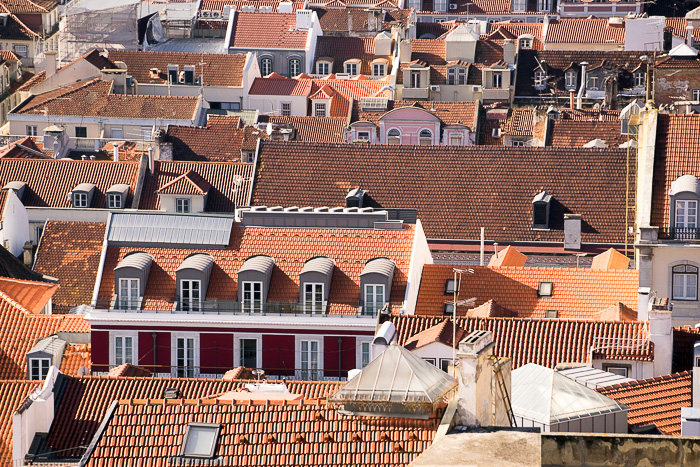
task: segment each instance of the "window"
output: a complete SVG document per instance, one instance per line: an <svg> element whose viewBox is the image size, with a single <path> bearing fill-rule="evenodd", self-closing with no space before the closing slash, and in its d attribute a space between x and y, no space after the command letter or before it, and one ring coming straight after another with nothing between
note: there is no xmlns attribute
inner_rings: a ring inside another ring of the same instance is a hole
<svg viewBox="0 0 700 467"><path fill-rule="evenodd" d="M676 200L675 223L675 229L693 229L697 228L697 209L698 201L694 200Z"/></svg>
<svg viewBox="0 0 700 467"><path fill-rule="evenodd" d="M526 142L522 140L512 140L511 145L511 146L516 147L525 147L526 143L525 145Z"/></svg>
<svg viewBox="0 0 700 467"><path fill-rule="evenodd" d="M550 11L549 2L549 0L538 0L537 4L538 6L538 11L541 12L545 12Z"/></svg>
<svg viewBox="0 0 700 467"><path fill-rule="evenodd" d="M597 76L593 76L589 77L589 89L593 90L597 90L598 89L599 79Z"/></svg>
<svg viewBox="0 0 700 467"><path fill-rule="evenodd" d="M453 303L445 303L444 305L444 309L443 311L445 315L452 315L453 313L454 308Z"/></svg>
<svg viewBox="0 0 700 467"><path fill-rule="evenodd" d="M246 368L254 369L258 367L257 358L257 351L258 343L257 339L244 338L239 340L240 355L239 358L239 366L242 366Z"/></svg>
<svg viewBox="0 0 700 467"><path fill-rule="evenodd" d="M446 0L434 0L434 10L440 12L447 12L448 5L448 1Z"/></svg>
<svg viewBox="0 0 700 467"><path fill-rule="evenodd" d="M544 226L548 225L547 212L546 205L543 203L533 204L533 225L538 226Z"/></svg>
<svg viewBox="0 0 700 467"><path fill-rule="evenodd" d="M110 131L111 137L111 138L116 139L123 139L123 127L112 127Z"/></svg>
<svg viewBox="0 0 700 467"><path fill-rule="evenodd" d="M304 307L305 311L317 312L321 312L323 307L323 283L305 283L304 296Z"/></svg>
<svg viewBox="0 0 700 467"><path fill-rule="evenodd" d="M195 84L195 67L191 65L185 65L184 68L184 83L190 85Z"/></svg>
<svg viewBox="0 0 700 467"><path fill-rule="evenodd" d="M448 68L447 85L466 85L466 68L462 67L453 67Z"/></svg>
<svg viewBox="0 0 700 467"><path fill-rule="evenodd" d="M672 276L673 300L697 300L697 290L698 268L691 265L684 264L672 267L673 272Z"/></svg>
<svg viewBox="0 0 700 467"><path fill-rule="evenodd" d="M291 103L287 102L283 102L282 104L281 102L281 115L284 116L291 116Z"/></svg>
<svg viewBox="0 0 700 467"><path fill-rule="evenodd" d="M385 76L385 71L386 67L384 63L377 63L373 64L372 69L373 76L380 77Z"/></svg>
<svg viewBox="0 0 700 467"><path fill-rule="evenodd" d="M565 73L565 87L570 90L571 89L575 89L577 85L577 75L575 71L571 70L570 70Z"/></svg>
<svg viewBox="0 0 700 467"><path fill-rule="evenodd" d="M184 440L181 453L181 457L211 458L214 457L215 450L220 430L220 425L214 424L189 423L187 429Z"/></svg>
<svg viewBox="0 0 700 467"><path fill-rule="evenodd" d="M423 360L430 364L434 366L438 366L436 364L436 359L432 358L425 358L424 356Z"/></svg>
<svg viewBox="0 0 700 467"><path fill-rule="evenodd" d="M127 336L115 336L114 341L114 361L117 366L128 363L133 365L134 361L133 356L134 354L133 337Z"/></svg>
<svg viewBox="0 0 700 467"><path fill-rule="evenodd" d="M305 380L315 380L319 379L319 342L314 340L303 340L300 342L301 346L301 377Z"/></svg>
<svg viewBox="0 0 700 467"><path fill-rule="evenodd" d="M534 76L535 89L540 90L544 90L546 86L546 76L544 71L542 70L536 70Z"/></svg>
<svg viewBox="0 0 700 467"><path fill-rule="evenodd" d="M314 112L316 117L325 117L326 115L326 104L324 103L316 103L314 107Z"/></svg>
<svg viewBox="0 0 700 467"><path fill-rule="evenodd" d="M88 206L88 194L86 193L73 193L73 207L80 208L87 208Z"/></svg>
<svg viewBox="0 0 700 467"><path fill-rule="evenodd" d="M452 362L451 359L440 358L440 368L443 372L448 373L449 367L449 366Z"/></svg>
<svg viewBox="0 0 700 467"><path fill-rule="evenodd" d="M545 318L549 318L551 319L558 318L558 310L546 310L545 313Z"/></svg>
<svg viewBox="0 0 700 467"><path fill-rule="evenodd" d="M139 303L139 279L123 278L119 278L119 310L134 310L138 309Z"/></svg>
<svg viewBox="0 0 700 467"><path fill-rule="evenodd" d="M210 107L211 109L220 110L233 110L237 111L240 110L240 102L210 102Z"/></svg>
<svg viewBox="0 0 700 467"><path fill-rule="evenodd" d="M646 73L644 72L635 72L633 76L634 78L634 86L637 87L644 87L646 83Z"/></svg>
<svg viewBox="0 0 700 467"><path fill-rule="evenodd" d="M459 133L450 133L449 135L450 141L450 145L463 145L463 135Z"/></svg>
<svg viewBox="0 0 700 467"><path fill-rule="evenodd" d="M178 82L179 66L177 65L168 65L168 84L177 84Z"/></svg>
<svg viewBox="0 0 700 467"><path fill-rule="evenodd" d="M493 88L498 89L502 88L502 72L498 71L499 72L493 72L492 85Z"/></svg>
<svg viewBox="0 0 700 467"><path fill-rule="evenodd" d="M269 58L262 58L260 62L260 68L261 74L262 76L266 76L272 73L273 71L273 59L268 57Z"/></svg>
<svg viewBox="0 0 700 467"><path fill-rule="evenodd" d="M29 136L36 136L38 135L38 131L37 126L33 125L27 125L26 128L26 135Z"/></svg>
<svg viewBox="0 0 700 467"><path fill-rule="evenodd" d="M117 193L109 193L108 196L108 208L111 209L121 209L122 207L122 195Z"/></svg>
<svg viewBox="0 0 700 467"><path fill-rule="evenodd" d="M700 89L693 89L692 92L692 100L695 101L700 101Z"/></svg>
<svg viewBox="0 0 700 467"><path fill-rule="evenodd" d="M377 284L371 285L369 284L365 286L365 310L367 314L373 314L378 312L385 306L385 286L382 284Z"/></svg>
<svg viewBox="0 0 700 467"><path fill-rule="evenodd" d="M26 45L21 45L17 44L13 46L13 48L14 52L22 57L28 57L28 46Z"/></svg>
<svg viewBox="0 0 700 467"><path fill-rule="evenodd" d="M532 47L532 39L526 38L524 38L519 40L519 47L522 49L531 49Z"/></svg>
<svg viewBox="0 0 700 467"><path fill-rule="evenodd" d="M390 129L387 135L388 137L388 144L400 144L401 142L401 134L399 130L397 129Z"/></svg>
<svg viewBox="0 0 700 467"><path fill-rule="evenodd" d="M201 299L200 293L201 289L201 282L198 280L189 280L183 279L181 282L181 292L180 296L181 300L181 307L182 311L200 311Z"/></svg>
<svg viewBox="0 0 700 467"><path fill-rule="evenodd" d="M420 131L419 136L419 144L422 145L432 145L432 133L430 130L424 129Z"/></svg>
<svg viewBox="0 0 700 467"><path fill-rule="evenodd" d="M326 62L318 62L317 65L317 74L322 75L329 75L330 73L330 63Z"/></svg>
<svg viewBox="0 0 700 467"><path fill-rule="evenodd" d="M613 374L619 375L624 377L628 377L629 368L624 366L614 366L611 365L607 366L603 366L603 370Z"/></svg>
<svg viewBox="0 0 700 467"><path fill-rule="evenodd" d="M551 282L539 282L538 287L538 297L552 297L553 289L553 283Z"/></svg>
<svg viewBox="0 0 700 467"><path fill-rule="evenodd" d="M360 368L364 368L371 360L371 343L369 342L362 342L361 345L361 364Z"/></svg>
<svg viewBox="0 0 700 467"><path fill-rule="evenodd" d="M177 337L176 352L176 364L177 368L176 373L177 377L195 377L195 339L192 337Z"/></svg>
<svg viewBox="0 0 700 467"><path fill-rule="evenodd" d="M421 81L420 77L421 73L420 71L411 71L410 74L410 88L420 88L421 86Z"/></svg>
<svg viewBox="0 0 700 467"><path fill-rule="evenodd" d="M242 305L244 312L254 313L257 312L262 312L262 282L242 282L243 291L242 293L243 301Z"/></svg>
<svg viewBox="0 0 700 467"><path fill-rule="evenodd" d="M527 10L527 0L513 0L512 3L512 7L513 11L522 12L528 11Z"/></svg>
<svg viewBox="0 0 700 467"><path fill-rule="evenodd" d="M300 74L301 74L301 60L298 58L293 58L289 60L289 76L292 77L296 76Z"/></svg>
<svg viewBox="0 0 700 467"><path fill-rule="evenodd" d="M366 131L361 131L357 132L357 140L364 141L369 141L370 139L370 132Z"/></svg>
<svg viewBox="0 0 700 467"><path fill-rule="evenodd" d="M40 226L36 227L36 232L37 244L41 239L43 235L44 228L43 226Z"/></svg>
<svg viewBox="0 0 700 467"><path fill-rule="evenodd" d="M33 359L30 359L30 372L29 379L34 380L44 380L48 373L51 363L51 359L42 359L37 358Z"/></svg>
<svg viewBox="0 0 700 467"><path fill-rule="evenodd" d="M190 213L190 199L188 198L176 198L176 212L179 213Z"/></svg>
<svg viewBox="0 0 700 467"><path fill-rule="evenodd" d="M351 63L345 63L345 73L350 75L353 76L358 75L358 65L355 61Z"/></svg>
<svg viewBox="0 0 700 467"><path fill-rule="evenodd" d="M453 295L455 291L455 280L453 279L448 279L446 280L445 289L445 294L448 295Z"/></svg>
<svg viewBox="0 0 700 467"><path fill-rule="evenodd" d="M87 136L87 128L85 127L75 127L75 137L80 138L86 138Z"/></svg>

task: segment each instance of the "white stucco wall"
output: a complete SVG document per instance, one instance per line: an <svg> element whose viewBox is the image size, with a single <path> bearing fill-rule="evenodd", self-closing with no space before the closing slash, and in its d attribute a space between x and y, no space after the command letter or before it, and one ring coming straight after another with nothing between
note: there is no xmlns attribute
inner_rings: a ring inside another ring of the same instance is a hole
<svg viewBox="0 0 700 467"><path fill-rule="evenodd" d="M418 219L416 223L414 239L407 281L405 296L402 311L408 314L414 314L421 280L423 266L426 264L432 264L433 261L426 237L423 230L421 221Z"/></svg>
<svg viewBox="0 0 700 467"><path fill-rule="evenodd" d="M14 256L18 256L22 253L25 242L30 240L28 233L29 220L27 211L21 201L17 196L14 190L7 190L5 205L2 214L2 219L0 231L0 244L8 249Z"/></svg>

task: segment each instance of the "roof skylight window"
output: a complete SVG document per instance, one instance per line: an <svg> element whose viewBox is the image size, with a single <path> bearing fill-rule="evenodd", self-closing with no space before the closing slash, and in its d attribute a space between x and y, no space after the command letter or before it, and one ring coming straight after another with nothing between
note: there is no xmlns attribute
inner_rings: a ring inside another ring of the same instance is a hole
<svg viewBox="0 0 700 467"><path fill-rule="evenodd" d="M541 297L552 297L553 291L553 283L551 282L539 282L538 289L538 296Z"/></svg>
<svg viewBox="0 0 700 467"><path fill-rule="evenodd" d="M220 424L214 424L189 423L182 448L181 456L185 457L208 458L213 458L220 430Z"/></svg>

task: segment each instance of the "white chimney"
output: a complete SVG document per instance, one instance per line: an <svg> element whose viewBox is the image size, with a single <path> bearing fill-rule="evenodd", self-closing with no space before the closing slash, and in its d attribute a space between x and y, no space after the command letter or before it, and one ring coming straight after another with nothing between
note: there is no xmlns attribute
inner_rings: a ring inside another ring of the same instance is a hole
<svg viewBox="0 0 700 467"><path fill-rule="evenodd" d="M579 250L581 247L581 214L564 214L564 249L571 250Z"/></svg>
<svg viewBox="0 0 700 467"><path fill-rule="evenodd" d="M312 22L312 17L313 11L311 10L298 9L296 12L296 30L306 30L310 29Z"/></svg>
<svg viewBox="0 0 700 467"><path fill-rule="evenodd" d="M686 27L686 43L689 47L693 47L693 39L692 35L693 31L693 26L689 23Z"/></svg>
<svg viewBox="0 0 700 467"><path fill-rule="evenodd" d="M510 39L506 39L503 44L503 60L507 63L512 65L515 64L515 42Z"/></svg>
<svg viewBox="0 0 700 467"><path fill-rule="evenodd" d="M155 152L153 147L149 147L148 150L148 167L150 172L153 173L154 167L154 152Z"/></svg>
<svg viewBox="0 0 700 467"><path fill-rule="evenodd" d="M48 51L44 53L45 57L44 62L45 74L46 78L47 78L55 74L57 69L57 53L55 52Z"/></svg>
<svg viewBox="0 0 700 467"><path fill-rule="evenodd" d="M640 287L638 290L638 321L648 321L649 318L650 300L651 289L648 287Z"/></svg>
<svg viewBox="0 0 700 467"><path fill-rule="evenodd" d="M649 312L649 324L650 338L654 345L654 376L661 376L670 374L672 369L673 338L672 313L668 310L659 310L651 309Z"/></svg>
<svg viewBox="0 0 700 467"><path fill-rule="evenodd" d="M114 162L119 162L119 145L115 143L113 143L113 158Z"/></svg>
<svg viewBox="0 0 700 467"><path fill-rule="evenodd" d="M372 343L371 355L372 360L385 351L391 343L396 337L396 329L394 324L390 321L385 321L376 333Z"/></svg>
<svg viewBox="0 0 700 467"><path fill-rule="evenodd" d="M577 99L577 109L582 109L582 98L585 93L586 89L586 82L587 78L586 73L586 68L588 64L587 62L583 62L579 65L581 65L581 83L580 88L578 92Z"/></svg>

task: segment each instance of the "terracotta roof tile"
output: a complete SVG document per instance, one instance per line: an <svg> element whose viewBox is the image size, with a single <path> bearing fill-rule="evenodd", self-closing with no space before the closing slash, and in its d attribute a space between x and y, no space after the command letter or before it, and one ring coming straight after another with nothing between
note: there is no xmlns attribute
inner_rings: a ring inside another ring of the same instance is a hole
<svg viewBox="0 0 700 467"><path fill-rule="evenodd" d="M623 243L626 234L624 205L626 166L626 151L619 149L456 147L450 146L342 145L299 143L262 142L252 204L271 206L336 206L342 204L350 188L359 187L368 191L372 207L399 208L416 208L429 239L479 239L480 226L486 226L486 237L494 240L563 241L563 210L582 214L584 223L582 238L584 242ZM543 189L558 201L551 212L550 231L532 231L532 198ZM636 164L631 163L631 178ZM531 167L539 167L535 174Z"/></svg>
<svg viewBox="0 0 700 467"><path fill-rule="evenodd" d="M621 122L619 119L619 112L611 111L606 111L604 116L601 114L597 116L593 111L589 118L585 119L578 115L573 118L568 117L572 112L562 112L558 120L554 120L550 122L550 138L552 146L565 147L582 147L587 143L594 139L602 139L609 147L619 147L621 144L626 143L630 140L630 136L621 134Z"/></svg>
<svg viewBox="0 0 700 467"><path fill-rule="evenodd" d="M210 115L207 126L200 127L169 125L163 141L173 144L173 155L175 160L182 161L236 162L241 160L241 150L246 142L246 138L256 136L245 132L239 117Z"/></svg>
<svg viewBox="0 0 700 467"><path fill-rule="evenodd" d="M430 112L442 121L443 125L464 125L473 130L476 129L475 119L476 113L476 103L472 102L416 101L388 101L387 107L386 111L370 111L362 110L359 100L353 103L352 122L359 121L367 121L379 125L379 120L388 112L400 108L410 106L418 107Z"/></svg>
<svg viewBox="0 0 700 467"><path fill-rule="evenodd" d="M111 61L121 61L125 63L129 74L140 83L156 83L160 84L167 83L168 76L168 65L179 65L179 70L184 72L184 66L195 65L195 75L197 80L203 75L203 86L216 86L241 87L243 80L243 70L246 58L245 54L180 53L176 52L152 52L113 50L108 52ZM150 75L150 68L158 68L159 72L157 78Z"/></svg>
<svg viewBox="0 0 700 467"><path fill-rule="evenodd" d="M155 161L153 174L147 175L139 209L157 210L161 209L158 194L160 189L190 171L196 173L203 183L211 185L207 196L206 212L233 212L236 206L243 206L248 205L249 184L252 182L253 168L252 164L244 163L204 162L175 162Z"/></svg>
<svg viewBox="0 0 700 467"><path fill-rule="evenodd" d="M58 279L59 287L53 297L54 312L66 312L71 308L84 304L91 304L95 279L98 269L104 239L105 227L104 223L61 221L47 221L36 255L34 270L39 273Z"/></svg>
<svg viewBox="0 0 700 467"><path fill-rule="evenodd" d="M495 344L494 354L501 356L511 358L513 363L513 369L529 363L534 363L551 368L560 363L589 363L591 350L597 338L606 339L648 339L647 323L601 322L586 320L542 319L504 318L497 317L481 318L457 317L457 325L469 333L475 330L492 330ZM391 315L389 319L396 325L398 343L402 345L415 335L445 320L445 318L434 316ZM612 359L616 358L643 361L653 361L653 345L648 340L632 352L621 353L609 348L605 348L605 353L596 352L596 357Z"/></svg>
<svg viewBox="0 0 700 467"><path fill-rule="evenodd" d="M533 132L533 126L534 122L533 117L533 109L513 109L510 114L503 127L503 133L513 136L532 136Z"/></svg>
<svg viewBox="0 0 700 467"><path fill-rule="evenodd" d="M546 44L562 43L577 44L624 43L625 35L625 29L624 24L617 26L609 25L608 18L566 18L551 20L548 27L545 42Z"/></svg>
<svg viewBox="0 0 700 467"><path fill-rule="evenodd" d="M334 117L327 117L323 118L306 116L268 116L265 118L260 118L260 122L268 121L274 124L281 125L290 125L295 131L294 140L304 142L333 143L343 143L345 140L345 126L348 118Z"/></svg>
<svg viewBox="0 0 700 467"><path fill-rule="evenodd" d="M131 95L120 95L111 93L112 82L95 79L78 83L30 97L12 111L17 114L30 115L72 116L126 118L162 119L179 120L194 120L197 116L200 99L195 97L182 97Z"/></svg>
<svg viewBox="0 0 700 467"><path fill-rule="evenodd" d="M4 293L9 297L20 304L30 312L36 314L41 313L46 304L47 304L58 288L58 284L47 282L40 282L23 280L0 277L0 291Z"/></svg>
<svg viewBox="0 0 700 467"><path fill-rule="evenodd" d="M685 115L681 114L674 115L660 114L658 118L654 164L651 219L651 225L659 227L662 232L667 232L669 228L670 204L669 191L673 182L682 175L688 175L700 176L700 159L694 156L700 151L700 115L694 114Z"/></svg>
<svg viewBox="0 0 700 467"><path fill-rule="evenodd" d="M91 344L68 344L64 351L63 358L61 362L60 371L65 374L71 376L77 376L79 371L82 367L86 367L89 372L91 365Z"/></svg>
<svg viewBox="0 0 700 467"><path fill-rule="evenodd" d="M453 339L453 324L452 320L445 320L409 338L404 345L405 349L412 350L417 349L434 342L439 342L452 347ZM455 342L459 342L467 335L465 330L458 326L454 330L455 338Z"/></svg>
<svg viewBox="0 0 700 467"><path fill-rule="evenodd" d="M190 169L183 174L175 178L171 181L161 186L157 191L158 194L181 194L206 195L211 188L211 184L204 179L195 171Z"/></svg>
<svg viewBox="0 0 700 467"><path fill-rule="evenodd" d="M239 12L244 5L251 5L258 9L262 6L269 6L276 10L282 0L202 0L200 7L200 11L202 10L219 11L223 13L225 6L236 6ZM293 11L303 8L305 2L293 1Z"/></svg>
<svg viewBox="0 0 700 467"><path fill-rule="evenodd" d="M390 60L391 56L375 56L374 37L352 37L322 36L317 39L317 44L315 60L316 61L323 57L333 57L333 66L332 73L344 73L344 61L352 59L358 59L362 62L359 71L360 74L369 75L373 74L371 64L373 60L380 58ZM367 13L363 11L366 19ZM387 68L391 67L389 62Z"/></svg>
<svg viewBox="0 0 700 467"><path fill-rule="evenodd" d="M11 158L18 159L16 158L31 159L46 159L49 157L41 152L32 138L28 136L9 144L0 153L0 158Z"/></svg>
<svg viewBox="0 0 700 467"><path fill-rule="evenodd" d="M391 291L390 303L397 308L403 303L415 227L408 225L402 230L283 228L262 228L234 226L229 246L221 250L206 250L213 256L216 266L212 271L206 298L230 301L237 301L237 273L248 257L261 254L268 255L275 259L268 298L269 302L299 302L299 274L306 260L318 256L326 256L335 260L335 272L332 277L329 299L329 313L337 314L356 313L360 298L360 275L367 260L378 257L388 257L395 261L396 268ZM152 255L154 259L144 297L144 310L162 310L171 308L176 295L175 284L176 270L184 259L196 250L183 249L108 247L99 295L100 301L108 302L114 294L114 269L126 254L133 251L143 251Z"/></svg>
<svg viewBox="0 0 700 467"><path fill-rule="evenodd" d="M13 14L34 13L47 13L59 6L59 2L55 0L3 0L1 4Z"/></svg>
<svg viewBox="0 0 700 467"><path fill-rule="evenodd" d="M195 400L183 400L170 403L131 400L121 402L86 466L108 466L121 459L148 457L150 464L156 466L170 466L169 458L179 454L189 420L203 420L220 424L221 430L214 456L221 456L224 465L246 464L304 466L370 465L397 466L407 465L430 445L439 425L443 410L439 410L426 420L371 417L349 417L326 405L325 401L254 401L205 403ZM155 432L154 427L170 426L169 432ZM353 442L353 435L360 438Z"/></svg>
<svg viewBox="0 0 700 467"><path fill-rule="evenodd" d="M473 266L474 274L463 274L458 300L476 297L473 308L492 299L500 305L517 313L520 318L544 318L547 310L557 310L560 319L595 319L598 313L620 302L636 312L638 297L638 270L597 270L569 268L529 267L493 267ZM452 295L445 295L446 280L453 278L453 265L424 265L415 314L444 316L444 302L452 302ZM540 282L549 282L553 283L552 297L538 297L538 289ZM458 307L458 315L466 312L467 307Z"/></svg>
<svg viewBox="0 0 700 467"><path fill-rule="evenodd" d="M130 363L126 363L121 365L111 368L108 375L110 377L147 377L151 376L151 372L147 369L140 366L134 365Z"/></svg>
<svg viewBox="0 0 700 467"><path fill-rule="evenodd" d="M296 15L292 13L260 12L236 12L229 47L233 48L250 49L264 48L269 49L285 49L304 50L310 30L296 30Z"/></svg>
<svg viewBox="0 0 700 467"><path fill-rule="evenodd" d="M0 465L9 466L13 464L13 414L23 403L32 391L36 389L38 385L39 381L17 380L0 380Z"/></svg>
<svg viewBox="0 0 700 467"><path fill-rule="evenodd" d="M628 419L629 425L634 427L654 424L663 434L680 436L681 432L680 408L691 406L692 400L692 372L686 372L679 373L599 388L598 392L629 406Z"/></svg>
<svg viewBox="0 0 700 467"><path fill-rule="evenodd" d="M492 38L496 38L500 37L504 39L509 38L516 39L522 35L530 35L534 37L530 48L537 50L543 50L543 40L542 33L543 23L524 23L509 21L503 21L505 22L489 23L488 37ZM512 37L506 37L506 34L510 35Z"/></svg>
<svg viewBox="0 0 700 467"><path fill-rule="evenodd" d="M220 379L159 378L119 377L86 377L68 378L47 439L47 445L54 450L64 450L65 456L69 458L81 457L85 449L78 447L89 444L112 402L121 399L162 399L167 388L178 388L181 397L188 399L199 399L243 388L244 381L225 381ZM341 383L333 382L319 382L287 381L288 391L294 394L301 394L306 398L323 398L336 391Z"/></svg>

